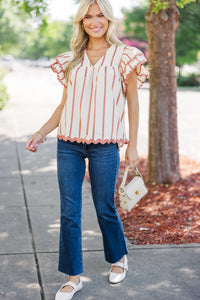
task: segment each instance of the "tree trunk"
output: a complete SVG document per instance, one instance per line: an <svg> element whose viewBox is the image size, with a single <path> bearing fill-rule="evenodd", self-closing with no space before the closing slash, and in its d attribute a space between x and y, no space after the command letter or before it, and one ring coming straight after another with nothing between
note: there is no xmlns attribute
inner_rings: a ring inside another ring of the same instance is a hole
<svg viewBox="0 0 200 300"><path fill-rule="evenodd" d="M176 91L177 87L175 69L175 32L178 25L179 13L174 1L169 0L170 6L167 10L160 10L158 14L152 12L153 6L153 1L151 0L149 9L146 14L146 29L149 45L150 91L149 131L149 148L147 170L147 181L157 183L174 183L180 178L178 144L177 123L177 110Z"/></svg>

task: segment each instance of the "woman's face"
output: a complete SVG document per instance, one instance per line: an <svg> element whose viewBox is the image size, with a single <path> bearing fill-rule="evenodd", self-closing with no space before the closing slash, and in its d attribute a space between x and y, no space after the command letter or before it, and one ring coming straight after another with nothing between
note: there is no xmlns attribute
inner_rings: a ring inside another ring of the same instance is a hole
<svg viewBox="0 0 200 300"><path fill-rule="evenodd" d="M95 3L89 7L88 11L83 20L83 23L84 29L89 36L93 38L100 38L104 36L108 28L108 19L104 16L99 7L98 4Z"/></svg>

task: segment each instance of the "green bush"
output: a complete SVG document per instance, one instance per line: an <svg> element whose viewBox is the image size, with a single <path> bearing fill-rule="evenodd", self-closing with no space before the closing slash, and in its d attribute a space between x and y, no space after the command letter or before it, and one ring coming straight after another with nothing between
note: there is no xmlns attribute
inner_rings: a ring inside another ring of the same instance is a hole
<svg viewBox="0 0 200 300"><path fill-rule="evenodd" d="M186 77L185 75L184 77L182 76L178 77L177 80L177 85L180 86L184 86L182 87L186 86L190 87L199 86L200 86L200 81L198 79L198 75L194 74L192 74Z"/></svg>
<svg viewBox="0 0 200 300"><path fill-rule="evenodd" d="M1 82L0 83L0 110L4 107L6 103L9 98L7 92L6 86Z"/></svg>
<svg viewBox="0 0 200 300"><path fill-rule="evenodd" d="M4 83L2 82L3 78L8 71L6 67L2 66L0 66L0 110L2 110L9 98L7 91L7 89Z"/></svg>

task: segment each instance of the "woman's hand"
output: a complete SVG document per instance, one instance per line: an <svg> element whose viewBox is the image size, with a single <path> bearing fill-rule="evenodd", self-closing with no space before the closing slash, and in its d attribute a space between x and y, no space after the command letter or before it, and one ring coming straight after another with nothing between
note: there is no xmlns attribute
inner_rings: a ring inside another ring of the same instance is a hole
<svg viewBox="0 0 200 300"><path fill-rule="evenodd" d="M30 151L35 152L38 150L38 146L43 142L43 138L41 133L40 132L36 132L31 138L29 138L26 144L26 149Z"/></svg>
<svg viewBox="0 0 200 300"><path fill-rule="evenodd" d="M46 140L46 136L56 128L58 127L62 112L66 102L67 98L67 90L64 86L63 93L63 94L61 102L57 107L56 109L48 121L42 126L40 130L35 133L31 138L29 138L26 144L26 149L30 151L35 152L37 151L39 145Z"/></svg>
<svg viewBox="0 0 200 300"><path fill-rule="evenodd" d="M139 156L137 150L138 149L134 146L128 145L126 150L125 157L125 162L127 167L129 164L129 170L133 170L137 165L139 161Z"/></svg>

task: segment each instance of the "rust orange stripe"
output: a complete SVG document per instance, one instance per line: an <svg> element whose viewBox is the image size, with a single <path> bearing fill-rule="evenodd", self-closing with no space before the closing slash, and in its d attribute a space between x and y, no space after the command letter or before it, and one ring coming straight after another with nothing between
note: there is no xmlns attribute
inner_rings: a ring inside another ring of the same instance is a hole
<svg viewBox="0 0 200 300"><path fill-rule="evenodd" d="M102 140L104 140L104 133L105 119L105 110L106 96L106 88L107 74L107 66L105 66L105 70L104 85L104 96L103 111L103 121L102 136Z"/></svg>
<svg viewBox="0 0 200 300"><path fill-rule="evenodd" d="M125 109L124 107L121 117L121 123L122 121L124 116L125 110Z"/></svg>
<svg viewBox="0 0 200 300"><path fill-rule="evenodd" d="M102 66L105 60L107 52L106 52L103 58L101 65Z"/></svg>
<svg viewBox="0 0 200 300"><path fill-rule="evenodd" d="M116 45L115 49L111 62L110 66L112 66L115 55L117 50L117 46Z"/></svg>
<svg viewBox="0 0 200 300"><path fill-rule="evenodd" d="M83 65L85 56L84 55L82 59L81 68Z"/></svg>
<svg viewBox="0 0 200 300"><path fill-rule="evenodd" d="M114 74L112 86L112 90L113 90L116 76L115 72L115 68L113 68Z"/></svg>
<svg viewBox="0 0 200 300"><path fill-rule="evenodd" d="M118 137L118 134L119 126L123 119L125 113L125 109L124 107L121 117L119 117L118 122L117 129L117 133L116 133Z"/></svg>
<svg viewBox="0 0 200 300"><path fill-rule="evenodd" d="M94 138L95 128L96 114L96 100L97 88L98 74L96 77L95 91L94 96L94 111L93 126L93 140ZM100 68L99 66L98 71L99 73Z"/></svg>
<svg viewBox="0 0 200 300"><path fill-rule="evenodd" d="M80 68L81 67L77 68L75 76L74 85L73 97L72 106L71 122L70 127L69 136L71 136L72 126L73 122L74 108L75 99L76 87L77 75Z"/></svg>
<svg viewBox="0 0 200 300"><path fill-rule="evenodd" d="M118 122L116 134L116 138L118 135L119 126L120 122L120 119L119 117Z"/></svg>
<svg viewBox="0 0 200 300"><path fill-rule="evenodd" d="M87 75L88 67L86 67L84 78L84 81L81 95L80 106L80 112L79 127L79 137L80 139L81 129L81 114L82 106L83 96L85 88L85 86Z"/></svg>
<svg viewBox="0 0 200 300"><path fill-rule="evenodd" d="M121 91L121 87L117 98L116 104L117 106L120 98L121 92Z"/></svg>
<svg viewBox="0 0 200 300"><path fill-rule="evenodd" d="M91 89L90 98L89 108L88 117L87 123L86 136L88 135L89 122L91 109L91 105L93 90L93 82L92 80L92 85ZM94 71L94 65L93 67L93 73Z"/></svg>
<svg viewBox="0 0 200 300"><path fill-rule="evenodd" d="M113 108L112 121L112 125L111 136L111 140L113 137L114 123L115 107L115 100L113 97Z"/></svg>

